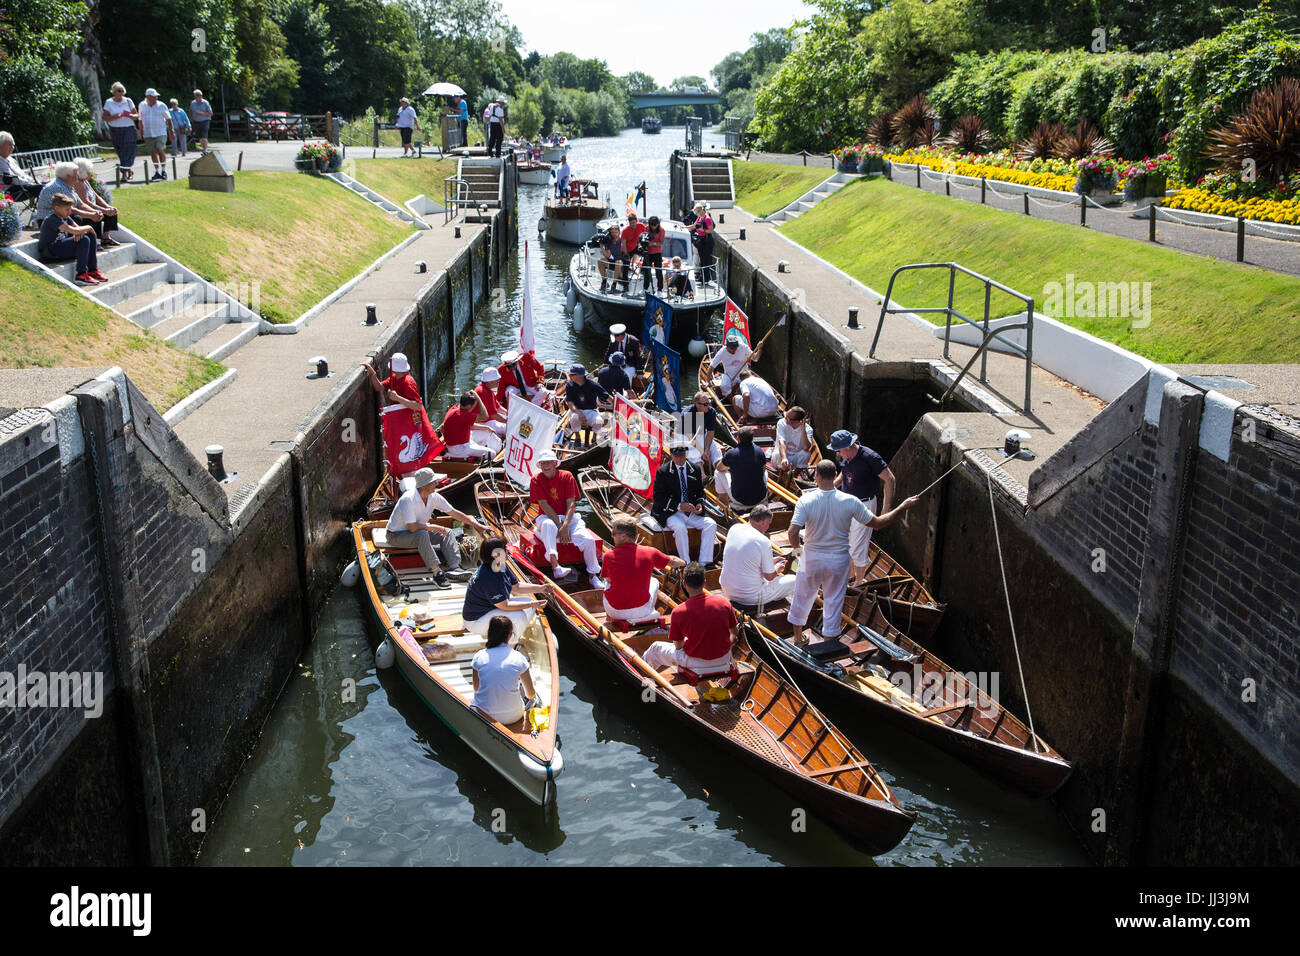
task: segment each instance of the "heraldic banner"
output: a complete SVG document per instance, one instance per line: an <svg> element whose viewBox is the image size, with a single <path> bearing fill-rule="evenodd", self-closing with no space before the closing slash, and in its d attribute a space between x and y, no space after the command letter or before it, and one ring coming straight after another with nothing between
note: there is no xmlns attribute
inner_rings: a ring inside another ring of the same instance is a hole
<svg viewBox="0 0 1300 956"><path fill-rule="evenodd" d="M613 437L611 443L610 469L619 481L633 491L645 497L651 497L654 476L660 466L663 455L664 433L661 425L642 410L619 396L615 397Z"/></svg>
<svg viewBox="0 0 1300 956"><path fill-rule="evenodd" d="M445 446L434 430L423 408L414 411L400 404L392 404L382 410L382 425L385 449L390 474L395 477L403 476L427 465L445 450Z"/></svg>
<svg viewBox="0 0 1300 956"><path fill-rule="evenodd" d="M681 409L680 380L680 355L674 350L657 342L651 342L651 348L655 403L661 410L677 414Z"/></svg>
<svg viewBox="0 0 1300 956"><path fill-rule="evenodd" d="M536 463L539 454L553 446L560 423L558 416L517 396L510 402L505 440L505 472L510 479L524 488L529 488L532 476L538 471Z"/></svg>
<svg viewBox="0 0 1300 956"><path fill-rule="evenodd" d="M748 318L735 302L727 296L724 319L723 339L724 343L732 334L738 335L747 345L752 346Z"/></svg>
<svg viewBox="0 0 1300 956"><path fill-rule="evenodd" d="M642 343L648 347L654 342L667 346L669 342L673 319L673 308L668 303L647 291L646 298L646 304L644 314Z"/></svg>

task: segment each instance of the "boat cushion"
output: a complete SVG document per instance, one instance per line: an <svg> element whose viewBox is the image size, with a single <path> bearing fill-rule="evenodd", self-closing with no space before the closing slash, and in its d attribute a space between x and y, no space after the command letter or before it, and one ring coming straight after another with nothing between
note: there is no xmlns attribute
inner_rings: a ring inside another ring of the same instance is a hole
<svg viewBox="0 0 1300 956"><path fill-rule="evenodd" d="M802 649L810 656L819 661L833 660L850 655L850 649L840 640L836 639L809 644Z"/></svg>
<svg viewBox="0 0 1300 956"><path fill-rule="evenodd" d="M518 543L528 560L539 567L549 563L545 553L545 545L534 532L522 532ZM572 542L557 542L558 562L563 565L585 563L581 550ZM598 562L605 549L604 542L597 538L596 553Z"/></svg>
<svg viewBox="0 0 1300 956"><path fill-rule="evenodd" d="M652 514L646 513L640 516L637 520L641 526L652 533L657 533L664 532L665 528L656 520Z"/></svg>

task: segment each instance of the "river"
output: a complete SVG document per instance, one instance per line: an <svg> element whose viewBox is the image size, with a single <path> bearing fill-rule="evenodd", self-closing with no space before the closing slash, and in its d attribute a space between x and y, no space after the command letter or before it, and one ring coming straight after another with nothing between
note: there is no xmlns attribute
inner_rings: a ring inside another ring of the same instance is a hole
<svg viewBox="0 0 1300 956"><path fill-rule="evenodd" d="M667 727L649 723L639 697L613 681L608 669L562 643L559 727L565 761L554 807L542 811L517 794L430 712L394 669L376 670L372 650L379 635L367 621L358 592L339 587L325 603L316 633L265 726L258 745L213 823L198 860L201 865L524 865L544 862L571 865L661 865L872 864L812 816L803 831L793 825L795 801L757 777ZM925 743L828 707L827 714L867 755L918 820L902 844L874 861L882 865L1083 865L1087 858L1049 803L1019 797ZM602 344L593 332L575 333L562 310L564 272L573 248L536 239L547 187L519 187L520 256L458 350L456 367L430 398L439 416L451 396L517 340L524 240L531 254L538 356L596 364ZM621 208L623 198L644 178L651 214L668 215L668 156L683 143L680 127L655 136L628 129L620 137L576 140L570 161L575 177L596 179ZM348 680L355 682L355 701L345 700ZM721 141L705 133L706 148Z"/></svg>

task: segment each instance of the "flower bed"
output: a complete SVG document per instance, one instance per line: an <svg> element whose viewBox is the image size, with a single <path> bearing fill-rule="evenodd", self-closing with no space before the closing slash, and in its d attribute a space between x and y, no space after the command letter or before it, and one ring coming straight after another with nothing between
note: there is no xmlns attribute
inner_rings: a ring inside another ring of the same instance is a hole
<svg viewBox="0 0 1300 956"><path fill-rule="evenodd" d="M295 160L295 165L300 171L317 173L322 172L333 172L339 170L342 164L342 158L341 151L328 142L322 140L305 142L300 149Z"/></svg>
<svg viewBox="0 0 1300 956"><path fill-rule="evenodd" d="M930 169L969 177L1010 182L1021 185L1067 192L1073 190L1078 177L1071 164L1062 160L1035 160L1031 162L1016 160L1005 152L980 155L950 155L938 150L919 148L899 153L889 153L884 157L892 163L917 164Z"/></svg>
<svg viewBox="0 0 1300 956"><path fill-rule="evenodd" d="M8 245L21 235L21 225L19 217L17 204L1 191L0 194L0 245Z"/></svg>
<svg viewBox="0 0 1300 956"><path fill-rule="evenodd" d="M1193 187L1183 189L1165 201L1164 206L1170 209L1181 209L1227 217L1241 217L1247 219L1287 224L1300 225L1300 199L1277 200L1264 197L1254 197L1246 199L1235 199L1224 197L1206 189Z"/></svg>

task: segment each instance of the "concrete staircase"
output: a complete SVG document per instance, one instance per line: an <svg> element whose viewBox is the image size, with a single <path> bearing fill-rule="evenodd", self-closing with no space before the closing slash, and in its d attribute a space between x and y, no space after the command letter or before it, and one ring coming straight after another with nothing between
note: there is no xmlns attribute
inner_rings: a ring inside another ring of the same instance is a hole
<svg viewBox="0 0 1300 956"><path fill-rule="evenodd" d="M701 201L708 203L712 209L730 208L734 206L735 191L730 159L702 158L693 157L688 159L689 183L689 199L691 204Z"/></svg>
<svg viewBox="0 0 1300 956"><path fill-rule="evenodd" d="M862 177L852 174L836 173L782 209L760 221L776 223L792 220L813 208L818 203L844 187L849 181Z"/></svg>
<svg viewBox="0 0 1300 956"><path fill-rule="evenodd" d="M464 157L458 161L458 177L468 183L470 201L475 211L465 213L465 222L486 222L488 218L477 215L477 207L482 204L489 210L500 209L502 190L502 161L493 157Z"/></svg>
<svg viewBox="0 0 1300 956"><path fill-rule="evenodd" d="M75 261L47 262L39 260L35 238L5 248L5 257L84 294L173 345L214 360L220 360L260 332L261 316L232 296L175 262L123 227L115 232L122 244L98 252L98 269L108 277L108 282L92 286L79 286L74 283Z"/></svg>
<svg viewBox="0 0 1300 956"><path fill-rule="evenodd" d="M341 185L382 209L386 212L421 229L428 229L433 228L422 219L414 215L407 209L382 196L366 185L341 172L325 173L325 177Z"/></svg>

